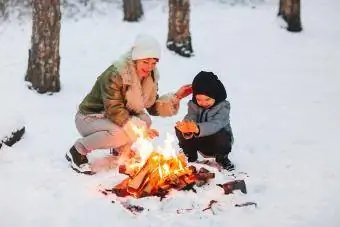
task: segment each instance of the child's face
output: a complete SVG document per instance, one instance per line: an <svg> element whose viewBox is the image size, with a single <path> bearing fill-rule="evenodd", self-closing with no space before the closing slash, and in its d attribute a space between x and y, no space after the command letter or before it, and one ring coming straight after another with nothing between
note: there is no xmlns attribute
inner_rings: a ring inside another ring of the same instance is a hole
<svg viewBox="0 0 340 227"><path fill-rule="evenodd" d="M195 97L198 105L206 109L207 109L214 105L215 101L215 99L214 99L202 94L197 94Z"/></svg>

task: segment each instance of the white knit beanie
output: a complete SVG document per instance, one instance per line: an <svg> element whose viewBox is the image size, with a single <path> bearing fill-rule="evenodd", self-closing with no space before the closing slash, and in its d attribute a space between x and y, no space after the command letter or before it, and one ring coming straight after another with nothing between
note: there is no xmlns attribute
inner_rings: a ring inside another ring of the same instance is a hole
<svg viewBox="0 0 340 227"><path fill-rule="evenodd" d="M147 35L140 35L136 37L132 51L132 60L136 60L150 58L155 58L159 59L161 54L161 48L157 40L151 36Z"/></svg>

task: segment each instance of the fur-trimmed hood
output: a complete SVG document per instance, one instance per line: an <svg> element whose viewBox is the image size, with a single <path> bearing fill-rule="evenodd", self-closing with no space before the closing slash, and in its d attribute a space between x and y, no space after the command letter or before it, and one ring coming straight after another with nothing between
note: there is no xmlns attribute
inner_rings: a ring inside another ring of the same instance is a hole
<svg viewBox="0 0 340 227"><path fill-rule="evenodd" d="M136 69L134 61L132 59L132 51L130 50L117 61L113 63L119 75L121 76L123 85L127 86L126 95L125 94L126 103L126 107L132 111L139 114L144 112L144 109L151 107L155 103L157 96L157 85L159 78L159 76L157 68L154 69L149 76L145 78L141 81L136 73Z"/></svg>

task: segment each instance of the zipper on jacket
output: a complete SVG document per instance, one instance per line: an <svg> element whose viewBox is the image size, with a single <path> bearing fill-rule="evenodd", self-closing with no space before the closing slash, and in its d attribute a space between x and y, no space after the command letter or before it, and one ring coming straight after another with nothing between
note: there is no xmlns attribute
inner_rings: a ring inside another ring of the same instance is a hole
<svg viewBox="0 0 340 227"><path fill-rule="evenodd" d="M204 109L200 115L199 122L200 123L204 122L203 121L203 116L206 110Z"/></svg>

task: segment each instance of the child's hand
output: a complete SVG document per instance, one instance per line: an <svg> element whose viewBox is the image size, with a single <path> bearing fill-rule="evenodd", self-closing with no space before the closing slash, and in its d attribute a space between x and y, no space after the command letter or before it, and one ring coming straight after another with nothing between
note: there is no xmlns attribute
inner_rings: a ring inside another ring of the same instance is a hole
<svg viewBox="0 0 340 227"><path fill-rule="evenodd" d="M195 134L199 133L199 129L196 123L192 121L191 121L183 120L185 121L177 122L175 127L180 131L185 134L191 133L195 133Z"/></svg>

